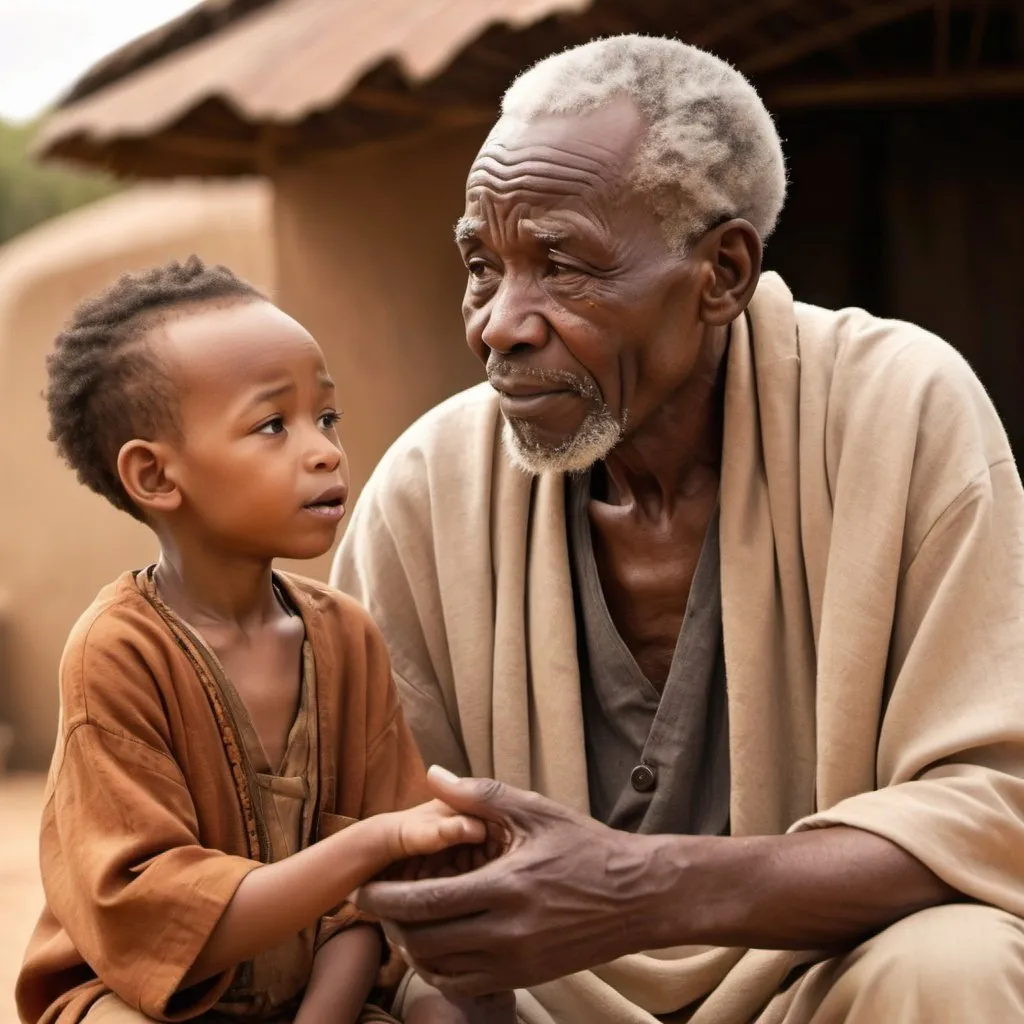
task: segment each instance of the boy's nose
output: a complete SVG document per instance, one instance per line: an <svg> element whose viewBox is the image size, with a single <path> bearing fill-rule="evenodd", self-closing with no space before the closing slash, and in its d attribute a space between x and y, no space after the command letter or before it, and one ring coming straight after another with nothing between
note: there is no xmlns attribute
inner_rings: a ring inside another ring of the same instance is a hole
<svg viewBox="0 0 1024 1024"><path fill-rule="evenodd" d="M332 471L336 470L340 462L341 454L337 448L333 448L328 451L322 453L317 463L316 468L320 470Z"/></svg>
<svg viewBox="0 0 1024 1024"><path fill-rule="evenodd" d="M338 444L322 434L318 434L317 440L310 452L310 461L315 471L335 471L338 467L343 456L342 450Z"/></svg>

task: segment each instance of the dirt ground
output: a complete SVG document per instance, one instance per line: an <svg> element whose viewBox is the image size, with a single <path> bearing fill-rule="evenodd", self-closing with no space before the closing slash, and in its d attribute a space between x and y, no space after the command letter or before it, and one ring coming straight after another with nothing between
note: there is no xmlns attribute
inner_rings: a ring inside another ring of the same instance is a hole
<svg viewBox="0 0 1024 1024"><path fill-rule="evenodd" d="M38 875L37 852L39 815L45 775L15 775L0 775L0 906L3 916L4 927L0 929L0 1024L17 1024L13 995L15 981L27 941L38 915L42 899L42 890Z"/></svg>

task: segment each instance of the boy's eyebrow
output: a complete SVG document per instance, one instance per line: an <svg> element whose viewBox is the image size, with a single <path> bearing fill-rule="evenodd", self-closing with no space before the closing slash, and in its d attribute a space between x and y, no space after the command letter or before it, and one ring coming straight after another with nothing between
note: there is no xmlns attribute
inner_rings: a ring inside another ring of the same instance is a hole
<svg viewBox="0 0 1024 1024"><path fill-rule="evenodd" d="M271 401L285 394L295 390L295 386L294 382L287 382L267 387L254 394L249 403L252 406Z"/></svg>
<svg viewBox="0 0 1024 1024"><path fill-rule="evenodd" d="M287 381L279 384L271 385L255 393L248 404L254 406L271 401L296 390L296 384L292 381ZM321 390L332 390L336 387L333 379L324 371L318 371L317 380Z"/></svg>

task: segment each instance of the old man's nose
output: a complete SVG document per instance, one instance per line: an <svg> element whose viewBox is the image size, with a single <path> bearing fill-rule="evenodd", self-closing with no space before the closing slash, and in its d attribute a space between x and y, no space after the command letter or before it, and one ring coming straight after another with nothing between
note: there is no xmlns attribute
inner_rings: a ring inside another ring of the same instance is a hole
<svg viewBox="0 0 1024 1024"><path fill-rule="evenodd" d="M547 322L522 289L503 285L495 296L487 311L487 319L481 334L481 340L489 349L503 353L509 353L522 346L539 347L546 343L549 328Z"/></svg>

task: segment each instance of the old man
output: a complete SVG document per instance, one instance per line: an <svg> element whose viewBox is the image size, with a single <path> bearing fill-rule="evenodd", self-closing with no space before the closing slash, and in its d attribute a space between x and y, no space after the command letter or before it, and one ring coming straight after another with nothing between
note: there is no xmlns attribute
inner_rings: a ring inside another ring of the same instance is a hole
<svg viewBox="0 0 1024 1024"><path fill-rule="evenodd" d="M434 782L452 803L503 825L513 840L506 854L461 877L374 883L360 894L419 972L402 996L409 1007L432 985L468 995L518 990L518 1015L532 1024L651 1024L657 1017L697 1024L1024 1021L1024 493L1004 431L981 385L955 350L920 329L853 310L834 312L796 303L780 277L761 273L762 248L782 207L786 181L781 145L769 114L745 78L715 57L674 41L631 36L596 41L545 60L516 80L470 172L456 241L466 265L465 332L490 381L435 408L392 447L364 491L334 568L334 582L363 599L386 634L408 715L426 758L467 779Z"/></svg>

